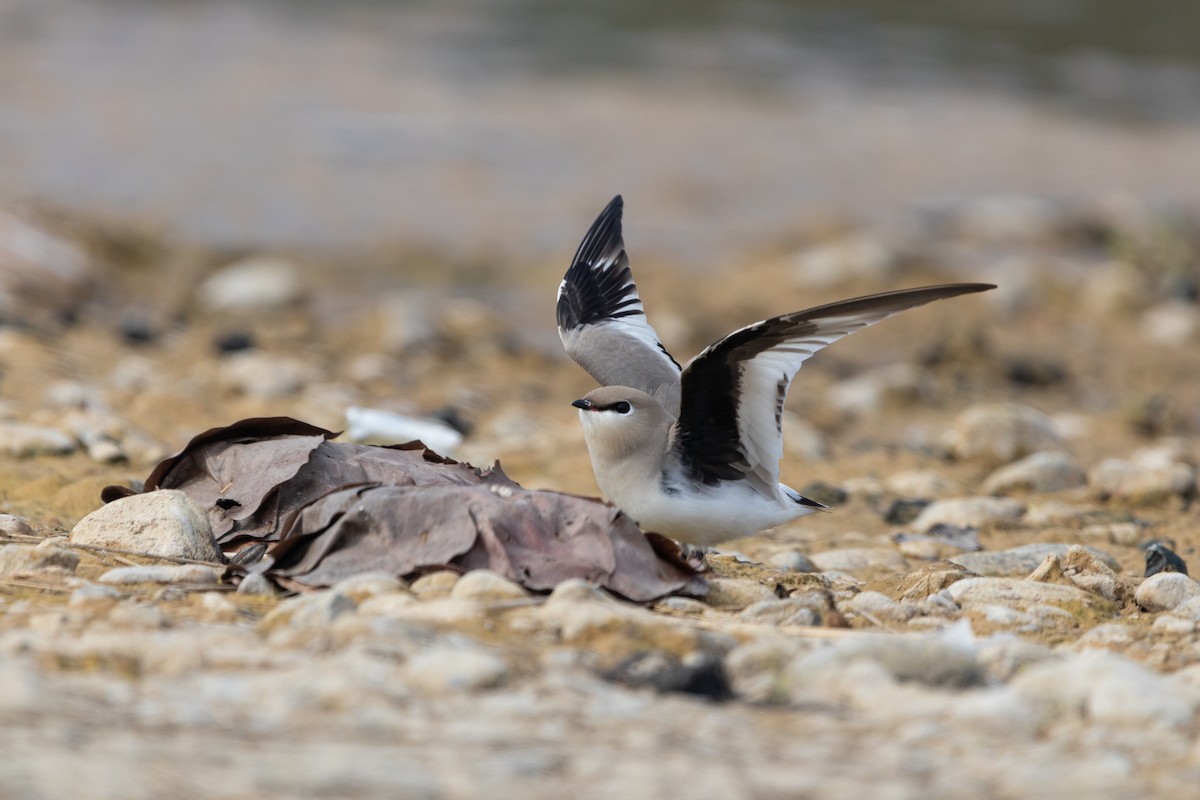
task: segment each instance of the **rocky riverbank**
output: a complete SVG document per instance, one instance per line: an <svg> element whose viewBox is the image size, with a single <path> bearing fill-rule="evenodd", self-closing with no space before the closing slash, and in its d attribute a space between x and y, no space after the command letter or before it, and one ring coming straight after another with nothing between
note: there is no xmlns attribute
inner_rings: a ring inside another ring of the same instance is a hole
<svg viewBox="0 0 1200 800"><path fill-rule="evenodd" d="M1022 196L925 207L867 227L838 219L781 232L777 245L706 278L669 263L633 262L650 315L669 348L683 358L726 331L761 317L862 293L947 280L992 280L999 291L908 313L836 345L805 366L789 399L783 479L835 510L726 547L708 559L707 589L637 605L572 578L541 594L497 573L362 574L294 597L263 581L233 581L211 550L152 559L79 532L107 484L137 487L157 461L203 430L247 417L288 415L337 431L353 407L393 412L443 435L448 454L486 467L496 458L523 487L595 494L572 401L590 381L562 355L553 330L552 294L565 263L466 265L401 251L338 266L290 255L208 253L147 234L61 219L0 216L0 603L0 794L12 797L495 797L837 796L936 797L1188 796L1200 778L1200 587L1170 556L1195 566L1200 529L1193 506L1200 409L1200 236L1192 216L1122 200L1063 205Z"/></svg>

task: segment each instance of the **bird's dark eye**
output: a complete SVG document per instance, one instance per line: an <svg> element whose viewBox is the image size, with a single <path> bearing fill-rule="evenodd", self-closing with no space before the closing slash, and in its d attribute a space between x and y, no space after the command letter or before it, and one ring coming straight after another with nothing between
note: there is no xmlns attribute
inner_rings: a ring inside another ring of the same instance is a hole
<svg viewBox="0 0 1200 800"><path fill-rule="evenodd" d="M621 401L613 405L613 410L620 414L627 414L631 412L632 408L631 404L625 401Z"/></svg>

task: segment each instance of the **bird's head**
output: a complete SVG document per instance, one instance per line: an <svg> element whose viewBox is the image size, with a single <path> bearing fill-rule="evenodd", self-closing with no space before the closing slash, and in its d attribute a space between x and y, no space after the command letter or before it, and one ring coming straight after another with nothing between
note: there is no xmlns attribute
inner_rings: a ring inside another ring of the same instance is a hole
<svg viewBox="0 0 1200 800"><path fill-rule="evenodd" d="M571 404L579 409L579 414L589 451L595 456L619 458L644 447L652 447L665 451L666 438L673 420L654 397L636 389L618 386L606 386L594 390Z"/></svg>

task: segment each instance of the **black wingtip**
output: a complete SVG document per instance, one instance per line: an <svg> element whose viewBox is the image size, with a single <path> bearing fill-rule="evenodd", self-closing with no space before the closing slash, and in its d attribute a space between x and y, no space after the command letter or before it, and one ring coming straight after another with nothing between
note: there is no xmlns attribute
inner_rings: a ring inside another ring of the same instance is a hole
<svg viewBox="0 0 1200 800"><path fill-rule="evenodd" d="M595 265L603 255L613 249L618 250L623 249L622 232L623 198L618 193L604 208L597 217L581 242L572 262L572 266L581 264L590 266Z"/></svg>

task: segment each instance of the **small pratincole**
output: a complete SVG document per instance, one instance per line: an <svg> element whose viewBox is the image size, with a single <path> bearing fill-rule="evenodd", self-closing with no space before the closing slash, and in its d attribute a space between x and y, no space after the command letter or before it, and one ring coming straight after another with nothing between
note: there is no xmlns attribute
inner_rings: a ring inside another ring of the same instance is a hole
<svg viewBox="0 0 1200 800"><path fill-rule="evenodd" d="M695 545L709 545L754 534L827 507L778 482L778 465L782 455L782 414L790 383L806 359L839 339L904 310L936 300L996 288L989 284L948 284L889 292L833 303L764 320L738 330L711 345L681 368L661 343L648 322L628 262L621 231L622 198L617 195L601 213L584 238L560 286L557 301L557 327L567 353L602 385L572 404L577 407L597 484L607 498L646 529Z"/></svg>

